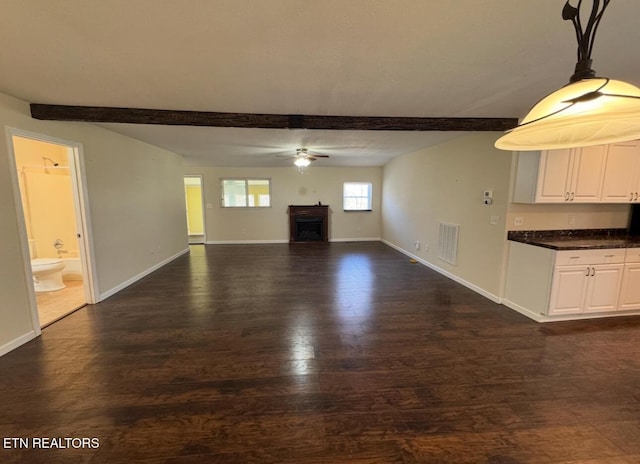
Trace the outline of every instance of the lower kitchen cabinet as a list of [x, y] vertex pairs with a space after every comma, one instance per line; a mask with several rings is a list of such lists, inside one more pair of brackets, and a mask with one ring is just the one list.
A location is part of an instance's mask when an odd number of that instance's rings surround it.
[[505, 294], [505, 304], [535, 318], [541, 316], [546, 320], [551, 320], [555, 315], [565, 319], [587, 317], [591, 314], [615, 313], [622, 310], [640, 309], [640, 254], [637, 248], [631, 249], [629, 260], [638, 262], [625, 262], [627, 255], [627, 249], [609, 249], [566, 251], [558, 251], [517, 242], [510, 242], [510, 251]]
[[576, 266], [556, 266], [554, 271], [548, 315], [573, 314], [579, 314], [585, 312], [599, 312], [616, 311], [623, 277], [624, 264], [610, 264], [608, 265]]
[[553, 277], [552, 290], [549, 307], [548, 314], [574, 314], [583, 312], [585, 298], [589, 276], [589, 267], [581, 266], [557, 266], [554, 271]]
[[618, 304], [620, 310], [631, 310], [640, 309], [640, 263], [627, 263], [625, 265], [623, 277], [620, 294], [619, 305]]

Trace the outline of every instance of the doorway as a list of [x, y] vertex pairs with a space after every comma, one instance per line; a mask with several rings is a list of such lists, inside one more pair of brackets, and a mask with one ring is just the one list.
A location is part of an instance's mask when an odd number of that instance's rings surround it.
[[81, 197], [82, 187], [79, 146], [37, 135], [15, 130], [9, 130], [16, 176], [14, 177], [19, 195], [19, 209], [24, 220], [24, 236], [27, 242], [23, 249], [28, 250], [27, 276], [33, 283], [32, 287], [37, 311], [34, 315], [34, 325], [40, 328], [46, 327], [89, 303], [94, 303], [92, 276], [89, 260], [84, 204]]
[[184, 181], [186, 208], [188, 235], [190, 244], [206, 244], [204, 213], [203, 180], [201, 175], [188, 175], [184, 177]]

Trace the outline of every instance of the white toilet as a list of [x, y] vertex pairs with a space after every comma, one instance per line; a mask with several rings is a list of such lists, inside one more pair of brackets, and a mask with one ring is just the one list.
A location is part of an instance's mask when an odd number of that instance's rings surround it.
[[62, 271], [65, 267], [64, 263], [61, 259], [51, 258], [35, 258], [36, 254], [35, 241], [29, 238], [29, 249], [31, 260], [31, 265], [35, 291], [39, 293], [55, 291], [65, 288], [62, 275]]
[[31, 265], [35, 291], [38, 292], [48, 292], [60, 290], [66, 287], [65, 286], [62, 276], [62, 270], [64, 269], [65, 265], [63, 261], [58, 259], [37, 258], [32, 260], [31, 261]]

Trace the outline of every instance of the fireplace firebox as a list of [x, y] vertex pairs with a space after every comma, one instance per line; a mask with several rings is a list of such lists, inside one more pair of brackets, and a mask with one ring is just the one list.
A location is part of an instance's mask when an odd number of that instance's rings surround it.
[[290, 205], [289, 209], [290, 243], [311, 242], [328, 242], [328, 206], [322, 205]]

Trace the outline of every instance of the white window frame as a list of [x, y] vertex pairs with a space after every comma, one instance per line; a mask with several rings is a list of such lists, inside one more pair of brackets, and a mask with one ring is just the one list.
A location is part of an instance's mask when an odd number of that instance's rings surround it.
[[[372, 182], [344, 182], [343, 187], [343, 210], [348, 212], [353, 211], [372, 211]], [[364, 185], [367, 186], [367, 196], [347, 196], [347, 187], [352, 185], [356, 185], [360, 186]], [[347, 207], [347, 199], [366, 199], [366, 205], [359, 207]]]
[[[248, 208], [252, 209], [257, 208], [270, 208], [272, 203], [271, 186], [271, 178], [247, 177], [248, 178], [240, 177], [225, 177], [220, 179], [220, 186], [221, 192], [220, 205], [224, 208]], [[244, 181], [244, 189], [245, 205], [227, 205], [225, 199], [225, 181]], [[248, 192], [249, 192], [249, 181], [266, 181], [268, 186], [268, 205], [254, 205], [250, 204]]]

